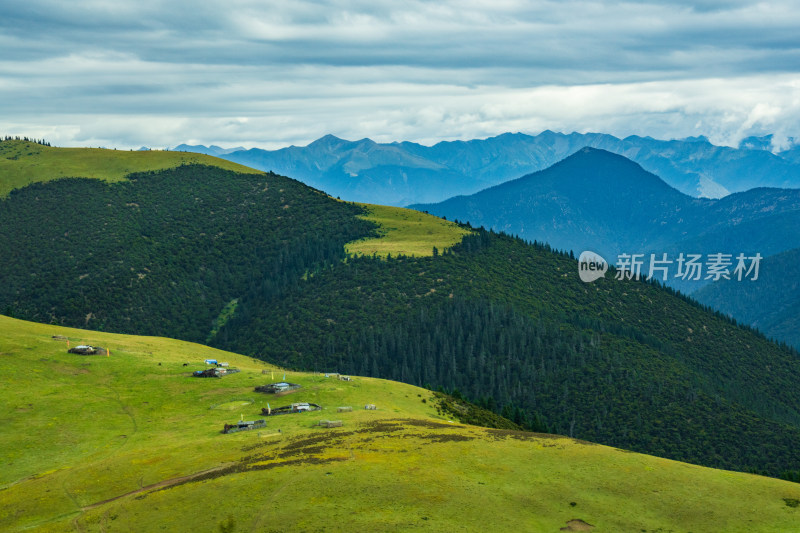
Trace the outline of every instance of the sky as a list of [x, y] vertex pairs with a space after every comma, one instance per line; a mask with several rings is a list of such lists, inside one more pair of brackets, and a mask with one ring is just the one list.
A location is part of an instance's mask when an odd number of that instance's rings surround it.
[[618, 136], [647, 135], [664, 140], [705, 134], [716, 144], [735, 145], [746, 136], [773, 133], [773, 149], [787, 148], [800, 134], [800, 17], [795, 0], [756, 2], [733, 0], [603, 2], [595, 1], [526, 1], [508, 0], [370, 1], [154, 0], [28, 0], [0, 6], [0, 134], [43, 138], [58, 146], [171, 147], [180, 143], [271, 148], [306, 144], [329, 133], [352, 141], [367, 137], [380, 142], [409, 140], [429, 145], [442, 140], [484, 138], [507, 132], [539, 133], [544, 130], [611, 133]]

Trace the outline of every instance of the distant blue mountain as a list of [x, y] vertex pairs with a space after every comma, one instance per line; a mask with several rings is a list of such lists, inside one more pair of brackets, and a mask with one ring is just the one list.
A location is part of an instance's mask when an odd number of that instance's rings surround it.
[[474, 192], [492, 184], [491, 182], [465, 175], [438, 162], [417, 154], [397, 144], [380, 144], [368, 139], [357, 141], [347, 141], [328, 134], [305, 147], [293, 146], [273, 151], [254, 149], [239, 151], [219, 156], [257, 169], [268, 170], [297, 179], [311, 186], [347, 200], [396, 205], [404, 205], [417, 201], [436, 201], [451, 196], [454, 190]]
[[225, 149], [215, 145], [207, 147], [203, 145], [193, 145], [181, 144], [169, 150], [174, 151], [179, 151], [199, 153], [220, 157], [235, 152], [245, 150], [245, 148], [240, 146], [240, 147]]
[[752, 150], [764, 150], [769, 151], [772, 147], [773, 135], [759, 136], [752, 136], [742, 139], [739, 144], [739, 149]]
[[586, 146], [598, 148], [622, 155], [640, 164], [644, 169], [661, 177], [666, 183], [689, 196], [715, 198], [757, 187], [800, 188], [800, 148], [774, 154], [769, 151], [771, 136], [747, 138], [739, 148], [715, 146], [702, 136], [670, 141], [634, 136], [623, 139], [601, 133], [565, 134], [546, 131], [534, 136], [508, 133], [482, 140], [440, 142], [430, 147], [411, 142], [377, 143], [369, 139], [349, 141], [328, 135], [304, 147], [293, 146], [277, 150], [241, 150], [212, 147], [181, 145], [173, 149], [208, 153], [257, 168], [289, 176], [344, 199], [394, 205], [437, 202], [456, 195], [471, 194], [485, 188], [547, 168]]
[[[680, 254], [731, 254], [762, 255], [760, 277], [756, 282], [731, 280], [712, 283], [703, 276], [700, 281], [685, 281], [675, 278], [676, 270], [673, 266], [668, 284], [735, 318], [743, 323], [756, 327], [772, 338], [800, 347], [800, 217], [800, 189], [757, 187], [718, 199], [696, 198], [683, 193], [632, 161], [608, 151], [584, 148], [551, 167], [486, 189], [471, 195], [454, 197], [439, 203], [410, 206], [434, 214], [548, 243], [557, 249], [598, 252], [613, 263], [621, 253], [643, 253], [645, 257], [642, 271], [646, 273], [649, 253], [665, 254], [673, 260]], [[742, 167], [762, 161], [772, 164], [775, 156], [768, 152], [772, 139], [768, 136], [743, 140], [749, 148], [738, 151], [713, 147], [704, 139], [689, 139], [676, 144], [694, 143], [702, 150], [696, 153], [712, 153], [717, 160], [724, 159], [731, 169], [738, 153]], [[796, 148], [782, 153], [784, 161], [800, 154], [800, 149]], [[761, 159], [752, 156], [761, 151]]]
[[[757, 188], [718, 199], [693, 198], [677, 190], [633, 161], [604, 150], [585, 148], [549, 168], [484, 190], [469, 196], [458, 196], [436, 204], [415, 204], [410, 207], [433, 214], [505, 232], [533, 241], [546, 242], [558, 249], [575, 251], [592, 250], [614, 263], [619, 254], [666, 254], [673, 259], [679, 254], [760, 254], [766, 257], [800, 245], [800, 189]], [[669, 283], [687, 293], [709, 282], [686, 283], [672, 279]]]
[[800, 247], [765, 259], [761, 266], [762, 277], [755, 283], [740, 283], [734, 280], [720, 280], [697, 291], [693, 295], [697, 300], [732, 316], [742, 323], [758, 328], [769, 337], [783, 341], [800, 349]]
[[786, 150], [780, 152], [779, 156], [785, 160], [790, 162], [794, 164], [800, 164], [800, 145], [798, 145]]

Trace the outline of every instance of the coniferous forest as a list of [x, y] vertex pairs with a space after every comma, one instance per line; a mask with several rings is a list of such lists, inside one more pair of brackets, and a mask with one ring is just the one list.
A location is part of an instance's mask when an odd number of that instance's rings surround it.
[[110, 184], [95, 180], [67, 179], [31, 185], [0, 201], [0, 225], [19, 229], [0, 235], [0, 252], [4, 258], [0, 311], [29, 320], [120, 332], [177, 337], [252, 355], [297, 369], [344, 372], [390, 378], [453, 393], [506, 416], [522, 426], [705, 465], [793, 477], [800, 468], [800, 392], [794, 386], [800, 378], [800, 360], [797, 353], [653, 283], [607, 279], [584, 285], [578, 278], [575, 258], [545, 246], [477, 229], [454, 248], [426, 258], [345, 257], [343, 243], [376, 233], [372, 223], [356, 218], [363, 208], [333, 199], [298, 182], [272, 174], [237, 174], [210, 167], [185, 166], [167, 171], [132, 175], [128, 181]]
[[171, 336], [201, 342], [205, 341], [217, 316], [228, 303], [267, 279], [280, 284], [292, 283], [310, 266], [343, 259], [343, 243], [368, 234], [373, 226], [353, 216], [363, 211], [354, 205], [336, 202], [296, 181], [267, 174], [238, 174], [213, 167], [187, 165], [163, 172], [132, 175], [128, 181], [112, 185], [93, 179], [62, 179], [14, 190], [0, 205], [0, 227], [18, 229], [0, 234], [0, 249], [4, 258], [0, 311], [25, 319], [110, 331]]

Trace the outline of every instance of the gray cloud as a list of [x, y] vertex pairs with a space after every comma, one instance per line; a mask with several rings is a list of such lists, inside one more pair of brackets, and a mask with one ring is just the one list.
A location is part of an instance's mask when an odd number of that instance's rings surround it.
[[413, 2], [366, 1], [280, 2], [237, 0], [227, 2], [96, 0], [71, 2], [31, 0], [0, 7], [0, 133], [45, 136], [59, 144], [100, 144], [124, 147], [173, 145], [183, 141], [276, 146], [307, 142], [328, 132], [344, 136], [428, 141], [492, 135], [505, 131], [574, 130], [675, 137], [707, 133], [718, 142], [735, 143], [741, 136], [769, 132], [800, 138], [800, 36], [800, 15], [790, 1], [761, 3], [740, 1], [669, 2], [527, 1], [522, 0]]

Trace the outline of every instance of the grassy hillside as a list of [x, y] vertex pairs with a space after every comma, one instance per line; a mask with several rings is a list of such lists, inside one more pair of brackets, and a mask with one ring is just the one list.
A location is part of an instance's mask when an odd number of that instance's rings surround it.
[[130, 173], [160, 170], [177, 167], [183, 164], [204, 164], [242, 173], [261, 173], [253, 169], [225, 160], [202, 154], [162, 151], [122, 151], [94, 148], [61, 148], [44, 146], [33, 142], [12, 140], [0, 142], [0, 197], [6, 196], [11, 190], [36, 182], [47, 181], [64, 177], [81, 177], [99, 179], [109, 182], [121, 181]]
[[267, 360], [306, 369], [334, 366], [349, 372], [460, 391], [471, 400], [506, 414], [519, 423], [596, 442], [710, 466], [782, 474], [800, 469], [800, 393], [794, 385], [800, 378], [800, 362], [796, 353], [778, 346], [659, 287], [632, 281], [600, 280], [590, 285], [580, 282], [574, 259], [514, 239], [478, 231], [453, 249], [436, 258], [352, 259], [312, 276], [277, 298], [251, 293], [239, 302], [249, 312], [238, 313], [220, 330], [218, 346], [257, 354]]
[[389, 255], [424, 256], [432, 256], [434, 247], [439, 252], [458, 244], [469, 231], [456, 224], [433, 216], [408, 209], [370, 204], [361, 204], [367, 213], [358, 217], [378, 225], [378, 236], [365, 238], [346, 244], [345, 249], [348, 254], [385, 257]]
[[[304, 386], [298, 391], [278, 399], [254, 392], [252, 387], [283, 377], [283, 371], [256, 360], [181, 341], [76, 330], [0, 317], [0, 355], [5, 363], [0, 396], [5, 407], [1, 417], [0, 531], [227, 531], [344, 530], [385, 531], [389, 529], [438, 531], [502, 529], [551, 532], [583, 520], [596, 532], [641, 531], [791, 531], [800, 520], [800, 486], [778, 480], [699, 467], [554, 436], [463, 426], [437, 414], [430, 391], [394, 382], [361, 377], [345, 382], [315, 374], [287, 373], [286, 379]], [[322, 412], [268, 418], [264, 429], [225, 435], [219, 429], [241, 418], [256, 419], [262, 404], [276, 405], [305, 400], [323, 405]], [[224, 360], [243, 371], [220, 379], [193, 379], [188, 372], [204, 367], [204, 358]], [[66, 341], [53, 335], [110, 348], [110, 357], [66, 354]], [[320, 419], [342, 419], [342, 428], [322, 429], [313, 425]], [[353, 412], [337, 413], [338, 406], [353, 406]], [[363, 410], [365, 403], [376, 403], [376, 411]]]
[[[524, 426], [703, 465], [797, 478], [800, 474], [800, 358], [794, 353], [651, 284], [605, 280], [588, 285], [579, 281], [574, 258], [503, 236], [453, 225], [399, 209], [362, 206], [333, 199], [294, 180], [270, 174], [241, 174], [203, 165], [182, 165], [170, 170], [134, 174], [117, 184], [88, 179], [70, 179], [31, 184], [0, 201], [0, 227], [15, 229], [0, 233], [0, 312], [33, 321], [99, 330], [176, 337], [255, 356], [299, 370], [331, 369], [458, 391], [469, 399]], [[364, 254], [347, 257], [344, 244], [379, 236], [391, 245], [380, 260]], [[464, 240], [433, 257], [433, 246], [456, 241], [461, 231]], [[408, 257], [415, 248], [432, 256]]]

